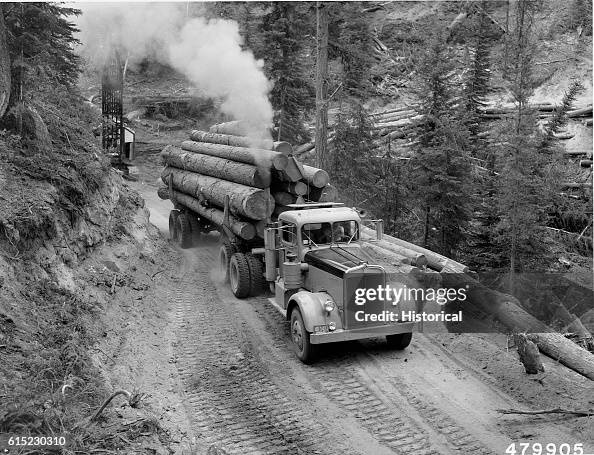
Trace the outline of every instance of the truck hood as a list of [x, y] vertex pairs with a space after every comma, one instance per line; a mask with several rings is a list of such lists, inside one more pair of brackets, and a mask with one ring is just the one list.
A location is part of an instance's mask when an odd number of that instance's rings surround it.
[[370, 263], [370, 257], [357, 247], [339, 247], [331, 246], [333, 247], [306, 252], [304, 257], [304, 261], [309, 264], [341, 278], [344, 276], [345, 271], [352, 267], [359, 265], [362, 262]]

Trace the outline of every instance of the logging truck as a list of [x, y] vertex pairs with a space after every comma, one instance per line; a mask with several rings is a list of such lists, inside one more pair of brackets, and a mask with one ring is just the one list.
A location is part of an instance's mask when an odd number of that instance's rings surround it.
[[[314, 360], [317, 345], [328, 343], [384, 336], [393, 348], [405, 349], [411, 341], [414, 322], [375, 322], [358, 317], [359, 313], [381, 313], [388, 309], [389, 301], [376, 301], [363, 304], [355, 302], [356, 289], [386, 286], [386, 271], [384, 266], [373, 264], [363, 251], [361, 242], [362, 220], [359, 212], [340, 203], [313, 203], [291, 204], [272, 222], [265, 223], [261, 235], [247, 241], [232, 223], [227, 198], [220, 224], [209, 220], [174, 199], [174, 208], [171, 212], [169, 225], [171, 237], [185, 249], [194, 244], [202, 233], [217, 229], [221, 234], [218, 265], [220, 277], [229, 284], [234, 295], [239, 298], [259, 295], [269, 289], [273, 296], [269, 300], [290, 324], [290, 334], [297, 357], [306, 364]], [[377, 239], [383, 238], [382, 220], [371, 220], [375, 227]]]

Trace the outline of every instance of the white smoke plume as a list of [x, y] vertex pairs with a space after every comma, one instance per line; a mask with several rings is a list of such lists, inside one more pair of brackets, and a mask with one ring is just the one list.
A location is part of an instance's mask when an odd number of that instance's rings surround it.
[[187, 18], [187, 5], [179, 3], [89, 3], [76, 5], [83, 10], [77, 24], [81, 31], [79, 38], [82, 43], [81, 52], [95, 69], [100, 70], [114, 49], [118, 49], [121, 55], [128, 58], [129, 65], [150, 58], [169, 65], [186, 76], [195, 87], [208, 96], [223, 99], [221, 110], [235, 119], [245, 121], [250, 135], [256, 139], [263, 138], [268, 127], [272, 124], [273, 112], [268, 96], [271, 85], [262, 71], [263, 62], [256, 60], [251, 52], [241, 49], [242, 41], [237, 23], [227, 20], [209, 20], [199, 17]]

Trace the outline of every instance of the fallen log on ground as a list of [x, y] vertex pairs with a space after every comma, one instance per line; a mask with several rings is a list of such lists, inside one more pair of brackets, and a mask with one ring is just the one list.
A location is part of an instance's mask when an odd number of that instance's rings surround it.
[[514, 414], [531, 415], [554, 414], [567, 414], [574, 415], [580, 417], [585, 417], [594, 416], [594, 409], [590, 410], [570, 410], [558, 408], [547, 410], [525, 411], [513, 409], [497, 409], [496, 411], [503, 414]]
[[591, 116], [593, 111], [593, 109], [592, 105], [586, 107], [570, 111], [567, 112], [567, 117], [570, 118]]
[[[201, 204], [199, 200], [188, 195], [177, 191], [173, 191], [174, 203], [178, 203], [186, 207], [195, 212], [202, 217], [207, 219], [218, 226], [222, 226], [224, 223], [224, 212], [218, 208], [212, 207], [206, 207]], [[229, 217], [229, 228], [233, 233], [246, 240], [250, 240], [254, 238], [256, 234], [256, 230], [253, 224], [249, 222], [241, 220], [231, 215]]]
[[252, 187], [263, 189], [269, 187], [271, 183], [271, 174], [269, 169], [213, 156], [183, 150], [169, 144], [161, 153], [163, 164], [204, 175], [214, 177]]
[[304, 179], [311, 185], [318, 188], [322, 188], [326, 186], [329, 182], [329, 177], [328, 173], [324, 170], [313, 167], [307, 165], [303, 165], [303, 175]]
[[471, 305], [487, 315], [491, 315], [513, 333], [525, 332], [532, 334], [528, 337], [536, 344], [541, 352], [588, 378], [594, 380], [594, 355], [574, 343], [559, 333], [553, 332], [551, 328], [521, 308], [519, 301], [515, 297], [489, 288], [467, 274], [453, 273], [441, 273], [443, 287], [459, 289], [467, 288], [465, 305]]
[[170, 179], [174, 189], [199, 199], [203, 198], [220, 207], [224, 206], [226, 196], [229, 196], [229, 207], [232, 212], [251, 219], [260, 220], [270, 216], [274, 208], [274, 200], [267, 191], [187, 171], [167, 166], [162, 173], [162, 181], [167, 185]]
[[183, 141], [181, 147], [183, 150], [190, 151], [253, 165], [271, 169], [283, 170], [288, 165], [288, 157], [282, 153], [263, 149], [239, 147], [191, 141]]
[[227, 134], [239, 136], [243, 136], [248, 133], [247, 128], [245, 122], [235, 120], [233, 121], [225, 122], [213, 125], [209, 128], [209, 132], [214, 133], [223, 134]]
[[197, 130], [193, 130], [190, 134], [190, 138], [192, 141], [218, 144], [239, 147], [264, 149], [276, 151], [287, 155], [291, 154], [293, 150], [291, 145], [287, 142], [282, 141], [276, 142], [269, 140], [256, 140], [243, 136], [237, 136], [226, 134], [221, 134], [208, 132]]
[[167, 200], [170, 199], [169, 188], [165, 186], [162, 186], [158, 188], [157, 193], [158, 197], [163, 200]]

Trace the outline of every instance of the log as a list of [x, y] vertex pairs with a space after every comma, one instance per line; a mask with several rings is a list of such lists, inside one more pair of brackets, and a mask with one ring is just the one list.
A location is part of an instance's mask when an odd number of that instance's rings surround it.
[[[204, 207], [199, 200], [180, 192], [174, 191], [173, 194], [175, 202], [184, 206], [218, 226], [222, 226], [224, 221], [224, 212], [218, 208], [210, 207]], [[250, 240], [254, 238], [256, 234], [256, 229], [252, 223], [242, 220], [230, 215], [229, 218], [229, 229], [235, 234], [245, 240]]]
[[213, 125], [209, 128], [209, 132], [214, 133], [235, 135], [238, 136], [243, 136], [248, 133], [245, 123], [237, 120], [231, 121]]
[[564, 155], [569, 156], [576, 156], [587, 155], [588, 151], [578, 151], [572, 150], [574, 151], [566, 151], [565, 150]]
[[295, 203], [297, 196], [294, 195], [286, 192], [273, 192], [272, 195], [274, 199], [276, 204], [284, 206]]
[[517, 351], [527, 374], [537, 374], [544, 371], [544, 366], [542, 363], [537, 345], [527, 338], [526, 334], [521, 333], [514, 336], [517, 347]]
[[594, 380], [594, 355], [558, 333], [540, 333], [536, 334], [531, 334], [527, 337], [536, 343], [542, 352], [546, 353], [550, 357], [556, 360], [590, 379]]
[[270, 170], [252, 165], [208, 155], [185, 151], [176, 147], [169, 145], [161, 152], [161, 156], [165, 165], [206, 175], [252, 187], [263, 189], [269, 187], [271, 183], [271, 177]]
[[570, 118], [591, 116], [593, 111], [593, 109], [592, 105], [586, 107], [570, 111], [567, 112], [567, 117]]
[[238, 147], [192, 141], [183, 141], [181, 147], [183, 150], [190, 151], [253, 165], [271, 169], [283, 170], [288, 163], [288, 158], [282, 153], [263, 149]]
[[366, 243], [363, 248], [365, 251], [366, 249], [369, 255], [369, 250], [375, 254], [374, 256], [379, 257], [382, 261], [395, 265], [403, 264], [412, 265], [411, 258], [406, 257], [385, 249], [381, 246], [376, 243]]
[[531, 415], [554, 414], [565, 414], [574, 415], [580, 417], [585, 417], [594, 416], [594, 409], [590, 410], [570, 410], [558, 408], [546, 410], [527, 411], [512, 409], [497, 409], [496, 411], [503, 414], [512, 414]]
[[282, 141], [276, 142], [269, 140], [256, 140], [242, 136], [237, 136], [226, 134], [220, 134], [196, 130], [190, 132], [190, 139], [194, 141], [233, 146], [235, 147], [258, 148], [277, 151], [286, 155], [292, 154], [292, 146], [287, 142]]
[[157, 191], [157, 194], [159, 198], [163, 200], [167, 200], [170, 199], [169, 188], [165, 186], [166, 187], [159, 187]]
[[301, 181], [296, 182], [275, 182], [273, 186], [273, 191], [281, 191], [289, 193], [296, 196], [302, 196], [308, 193], [308, 185]]
[[576, 188], [592, 188], [592, 183], [588, 182], [563, 182], [565, 183], [561, 183], [561, 189]]
[[572, 138], [576, 135], [575, 134], [569, 133], [559, 133], [554, 135], [555, 138], [561, 140], [567, 140]]
[[308, 193], [304, 196], [310, 201], [315, 202], [335, 202], [338, 197], [338, 191], [333, 185], [329, 184], [322, 188], [317, 188], [310, 185]]
[[379, 245], [386, 250], [390, 251], [404, 257], [408, 258], [410, 261], [409, 263], [414, 266], [423, 267], [428, 265], [428, 261], [425, 255], [410, 249], [382, 240], [375, 242]]
[[[388, 242], [417, 252], [422, 254], [426, 257], [429, 267], [440, 272], [457, 273], [466, 273], [470, 270], [468, 267], [444, 256], [406, 241], [384, 234], [383, 239]], [[363, 226], [361, 232], [371, 238], [375, 238], [375, 231]]]
[[324, 170], [313, 167], [307, 165], [303, 165], [303, 178], [308, 184], [312, 185], [317, 188], [322, 188], [326, 186], [329, 182], [329, 177], [328, 173]]
[[170, 177], [174, 189], [199, 199], [205, 198], [214, 205], [224, 207], [225, 197], [229, 195], [229, 205], [231, 212], [255, 220], [260, 220], [270, 216], [274, 208], [274, 200], [267, 191], [208, 176], [198, 174], [167, 166], [163, 171], [161, 176], [164, 183], [168, 185]]
[[304, 178], [303, 171], [303, 166], [292, 156], [288, 156], [288, 162], [284, 169], [277, 174], [280, 180], [290, 182], [296, 182]]
[[298, 147], [294, 150], [294, 156], [299, 156], [312, 150], [315, 148], [315, 143], [311, 142], [312, 143], [307, 143], [302, 145]]

